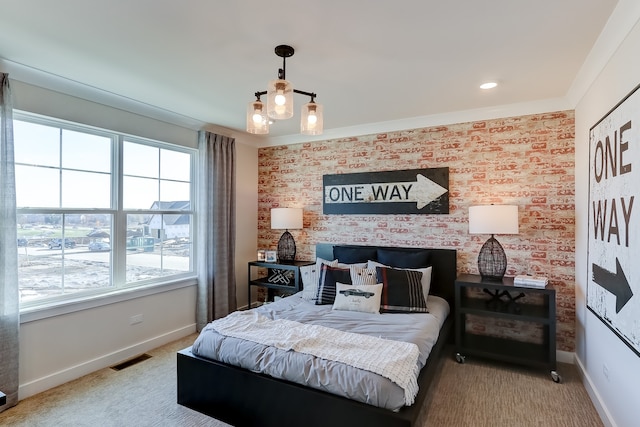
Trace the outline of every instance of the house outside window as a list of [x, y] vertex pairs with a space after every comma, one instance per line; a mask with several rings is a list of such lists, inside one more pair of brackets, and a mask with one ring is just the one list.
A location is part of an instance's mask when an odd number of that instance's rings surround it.
[[142, 287], [155, 286], [195, 277], [193, 236], [196, 150], [188, 148], [58, 120], [22, 113], [15, 113], [14, 125], [20, 302], [22, 308], [49, 306], [68, 301]]

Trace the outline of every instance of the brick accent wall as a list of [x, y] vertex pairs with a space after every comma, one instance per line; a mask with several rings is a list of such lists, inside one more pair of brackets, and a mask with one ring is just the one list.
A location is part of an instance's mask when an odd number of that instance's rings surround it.
[[[315, 259], [314, 243], [323, 242], [412, 247], [437, 247], [458, 249], [458, 273], [477, 273], [477, 254], [488, 236], [468, 234], [468, 207], [477, 204], [515, 204], [519, 206], [520, 235], [496, 236], [503, 246], [508, 258], [507, 275], [539, 272], [546, 275], [557, 290], [557, 349], [572, 352], [575, 348], [575, 282], [574, 239], [575, 235], [574, 166], [574, 111], [555, 112], [465, 123], [283, 146], [260, 148], [259, 153], [259, 212], [258, 248], [275, 249], [281, 232], [270, 228], [270, 208], [275, 207], [304, 207], [304, 230], [292, 230], [298, 249], [297, 259]], [[322, 175], [331, 174], [425, 168], [449, 166], [450, 214], [444, 215], [322, 215]], [[521, 339], [539, 340], [539, 332], [534, 325], [523, 324], [511, 333]]]

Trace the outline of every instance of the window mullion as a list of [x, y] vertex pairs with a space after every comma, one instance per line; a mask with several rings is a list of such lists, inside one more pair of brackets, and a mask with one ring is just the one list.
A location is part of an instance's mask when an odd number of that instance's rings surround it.
[[114, 238], [112, 243], [113, 247], [113, 283], [115, 287], [122, 287], [126, 282], [126, 247], [127, 217], [123, 210], [123, 145], [124, 137], [118, 136], [114, 145], [113, 156], [114, 172], [112, 175], [112, 186], [115, 190], [112, 198], [112, 202], [115, 209], [113, 232]]

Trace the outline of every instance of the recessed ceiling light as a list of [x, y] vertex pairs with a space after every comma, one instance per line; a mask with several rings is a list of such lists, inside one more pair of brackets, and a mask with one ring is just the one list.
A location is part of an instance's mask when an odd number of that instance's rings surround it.
[[483, 89], [491, 89], [496, 87], [497, 85], [497, 83], [495, 82], [488, 82], [480, 85], [480, 88]]

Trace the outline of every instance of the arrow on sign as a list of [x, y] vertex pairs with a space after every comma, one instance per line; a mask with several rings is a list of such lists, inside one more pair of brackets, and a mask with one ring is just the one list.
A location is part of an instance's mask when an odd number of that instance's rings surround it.
[[632, 297], [633, 293], [630, 287], [627, 279], [617, 257], [616, 258], [616, 272], [613, 273], [601, 267], [596, 264], [592, 264], [592, 271], [593, 281], [616, 297], [616, 313], [619, 313], [620, 311]]
[[336, 203], [382, 203], [415, 202], [417, 209], [421, 209], [442, 195], [449, 191], [421, 174], [416, 174], [416, 181], [392, 182], [361, 184], [333, 185], [325, 187], [325, 203], [329, 204]]

